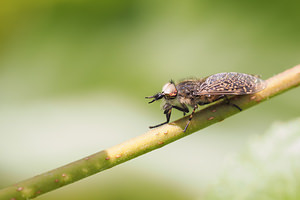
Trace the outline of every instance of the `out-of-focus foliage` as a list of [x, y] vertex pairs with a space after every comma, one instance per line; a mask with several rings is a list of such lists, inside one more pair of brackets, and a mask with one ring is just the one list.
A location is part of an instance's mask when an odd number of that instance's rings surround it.
[[300, 118], [286, 123], [275, 123], [267, 133], [258, 137], [249, 144], [246, 151], [228, 161], [227, 169], [219, 179], [219, 182], [212, 187], [205, 199], [246, 199], [244, 200], [257, 199], [264, 200], [279, 199], [283, 200], [287, 199], [292, 200], [298, 200], [300, 197], [300, 193], [299, 189], [300, 185], [300, 174], [299, 170], [300, 166]]
[[118, 0], [92, 1], [33, 1], [5, 1], [1, 8], [2, 12], [0, 40], [2, 53], [0, 65], [1, 75], [1, 85], [0, 90], [3, 95], [2, 100], [13, 101], [20, 98], [24, 99], [36, 97], [77, 92], [83, 92], [101, 88], [108, 90], [125, 90], [131, 94], [141, 96], [136, 91], [152, 92], [156, 88], [160, 88], [162, 83], [172, 78], [176, 80], [193, 76], [204, 76], [222, 71], [236, 71], [259, 74], [267, 77], [289, 66], [293, 66], [299, 62], [298, 58], [300, 41], [298, 35], [300, 34], [298, 10], [298, 3], [283, 3], [279, 2], [265, 3], [258, 1], [245, 2], [233, 1], [226, 2], [196, 1], [191, 0], [182, 2], [164, 1], [137, 1], [133, 0], [123, 1]]
[[[148, 0], [51, 0], [47, 1], [33, 0], [12, 0], [1, 2], [0, 11], [0, 170], [0, 186], [2, 187], [62, 165], [124, 141], [145, 132], [149, 126], [162, 121], [164, 117], [159, 109], [159, 103], [148, 105], [144, 98], [159, 91], [164, 83], [172, 79], [176, 81], [191, 77], [201, 77], [216, 73], [233, 71], [260, 75], [265, 79], [299, 63], [300, 47], [300, 3], [296, 1], [214, 1], [204, 0], [168, 1]], [[137, 187], [140, 193], [156, 199], [177, 198], [193, 199], [199, 197], [223, 168], [224, 158], [234, 152], [238, 152], [253, 134], [264, 132], [275, 121], [298, 117], [300, 112], [298, 88], [231, 118], [184, 139], [86, 180], [40, 198], [57, 199], [64, 197], [88, 199], [76, 194], [82, 188], [94, 188], [99, 185], [107, 191], [115, 191], [115, 183], [130, 179], [127, 185], [117, 184], [119, 190], [128, 192], [123, 198], [142, 199], [135, 195]], [[101, 197], [101, 189], [94, 193], [89, 189], [89, 199]], [[183, 116], [175, 111], [171, 120]], [[249, 171], [243, 171], [246, 177]], [[117, 199], [113, 194], [110, 199]], [[139, 171], [138, 175], [131, 171]], [[105, 198], [109, 199], [109, 192]], [[148, 186], [143, 189], [143, 184]], [[162, 178], [165, 184], [161, 184]], [[163, 192], [160, 188], [166, 188]]]

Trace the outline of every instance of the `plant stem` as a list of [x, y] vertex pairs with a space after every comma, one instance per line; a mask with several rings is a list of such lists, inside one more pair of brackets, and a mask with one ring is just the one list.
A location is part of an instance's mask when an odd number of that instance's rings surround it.
[[[120, 144], [94, 154], [69, 164], [53, 170], [20, 182], [16, 184], [0, 190], [0, 200], [14, 200], [34, 198], [45, 193], [56, 189], [94, 174], [110, 168], [124, 162], [163, 146], [217, 122], [219, 122], [230, 116], [240, 112], [239, 110], [223, 101], [221, 101], [196, 112], [186, 132], [182, 132], [188, 120], [188, 116], [166, 125], [153, 129], [142, 135]], [[230, 102], [238, 106], [244, 110], [283, 92], [299, 85], [300, 83], [300, 64], [267, 80], [267, 88], [258, 93], [250, 95], [236, 96], [230, 99]]]

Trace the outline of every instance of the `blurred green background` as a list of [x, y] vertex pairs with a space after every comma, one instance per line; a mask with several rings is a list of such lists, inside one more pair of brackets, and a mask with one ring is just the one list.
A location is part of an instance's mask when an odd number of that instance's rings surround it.
[[[190, 77], [201, 77], [216, 73], [233, 71], [261, 75], [263, 80], [300, 63], [300, 1], [211, 1], [205, 0], [167, 1], [108, 0], [102, 1], [64, 0], [34, 1], [12, 0], [2, 2], [0, 8], [0, 175], [0, 188], [65, 164], [114, 145], [146, 132], [149, 125], [154, 125], [165, 120], [158, 103], [149, 105], [144, 98], [161, 90], [162, 85], [171, 79], [178, 80]], [[37, 198], [42, 200], [71, 198], [76, 199], [202, 199], [219, 199], [209, 193], [226, 168], [227, 158], [240, 153], [255, 136], [263, 134], [276, 121], [286, 121], [299, 117], [299, 89], [294, 89], [273, 99], [181, 140], [116, 167]], [[180, 113], [174, 111], [173, 120], [182, 117]], [[250, 171], [244, 170], [242, 175], [246, 175]]]

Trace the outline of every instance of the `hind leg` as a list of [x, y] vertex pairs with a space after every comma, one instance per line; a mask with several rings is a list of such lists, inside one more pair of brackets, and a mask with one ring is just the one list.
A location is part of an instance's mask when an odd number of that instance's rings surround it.
[[238, 105], [231, 103], [229, 98], [225, 95], [224, 96], [225, 102], [230, 105], [236, 108], [240, 111], [242, 111], [242, 110]]

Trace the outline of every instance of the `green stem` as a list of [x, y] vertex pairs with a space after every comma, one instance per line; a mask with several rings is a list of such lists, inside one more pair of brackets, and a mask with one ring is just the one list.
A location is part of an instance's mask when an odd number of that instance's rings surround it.
[[[171, 123], [149, 131], [142, 135], [120, 144], [94, 154], [69, 164], [26, 180], [0, 190], [0, 200], [14, 200], [35, 198], [40, 195], [84, 178], [112, 167], [163, 146], [217, 122], [219, 122], [230, 116], [240, 112], [238, 109], [222, 101], [205, 108], [195, 113], [194, 117], [185, 133], [183, 131], [188, 119], [188, 116]], [[296, 86], [300, 85], [300, 64], [267, 80], [267, 88], [260, 92], [252, 95], [236, 96], [231, 99], [230, 102], [237, 105], [244, 110]]]

